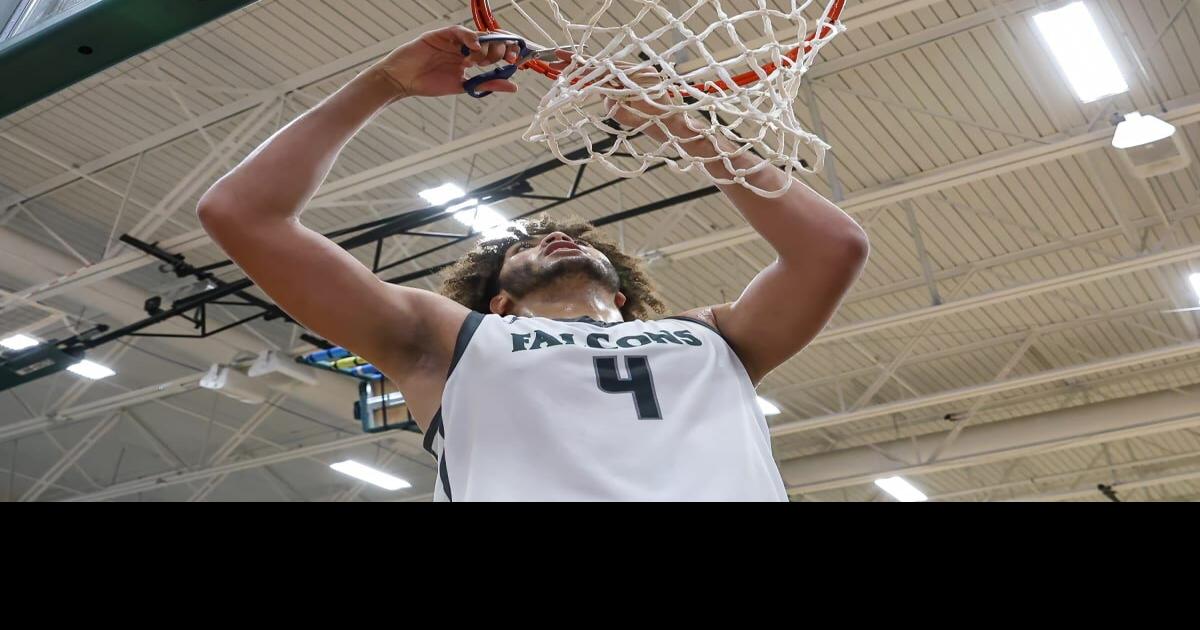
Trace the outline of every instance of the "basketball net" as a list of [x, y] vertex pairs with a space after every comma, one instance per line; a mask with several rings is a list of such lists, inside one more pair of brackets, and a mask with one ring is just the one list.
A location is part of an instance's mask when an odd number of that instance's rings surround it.
[[[801, 125], [794, 107], [803, 77], [823, 47], [845, 28], [838, 21], [845, 0], [833, 0], [811, 26], [804, 13], [815, 0], [687, 0], [673, 5], [690, 5], [676, 14], [664, 5], [674, 0], [621, 0], [617, 6], [633, 14], [632, 18], [614, 19], [610, 12], [615, 0], [600, 0], [593, 13], [580, 22], [565, 14], [558, 0], [544, 0], [536, 5], [547, 10], [535, 17], [514, 1], [510, 5], [552, 45], [576, 51], [572, 64], [560, 73], [539, 106], [524, 140], [543, 143], [562, 161], [569, 164], [599, 163], [622, 177], [637, 177], [654, 165], [664, 163], [681, 172], [695, 172], [717, 184], [741, 185], [765, 197], [779, 197], [789, 190], [795, 171], [814, 173], [822, 169], [829, 145]], [[642, 121], [634, 128], [624, 130], [610, 121], [617, 108], [639, 98], [655, 113], [625, 107]], [[773, 164], [788, 175], [780, 188], [763, 189], [748, 180]], [[692, 156], [682, 145], [698, 142], [711, 142], [717, 154], [707, 157]], [[751, 151], [763, 158], [747, 169], [735, 166], [733, 159]], [[686, 112], [692, 121], [680, 136], [680, 125], [668, 126], [663, 119]], [[587, 156], [573, 160], [565, 154], [581, 143], [587, 150]], [[654, 127], [667, 139], [663, 142], [651, 139], [644, 132]], [[611, 144], [594, 141], [599, 134], [613, 138]]]

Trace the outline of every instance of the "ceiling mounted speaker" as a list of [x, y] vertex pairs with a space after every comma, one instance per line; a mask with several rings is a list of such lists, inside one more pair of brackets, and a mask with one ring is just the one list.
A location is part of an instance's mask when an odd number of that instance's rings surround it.
[[201, 380], [199, 384], [202, 388], [216, 391], [230, 398], [248, 404], [264, 404], [270, 392], [263, 384], [257, 383], [245, 374], [235, 369], [225, 366], [214, 364]]

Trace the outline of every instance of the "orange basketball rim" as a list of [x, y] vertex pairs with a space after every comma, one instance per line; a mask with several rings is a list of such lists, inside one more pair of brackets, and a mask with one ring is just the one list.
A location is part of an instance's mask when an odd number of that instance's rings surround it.
[[[803, 54], [807, 54], [811, 48], [811, 44], [815, 39], [827, 37], [840, 19], [846, 0], [831, 0], [825, 9], [822, 28], [810, 34], [798, 45], [784, 56], [794, 62]], [[494, 32], [504, 30], [491, 10], [488, 0], [470, 0], [473, 17], [477, 30], [481, 32]], [[540, 60], [532, 60], [524, 64], [521, 68], [535, 71], [555, 81], [561, 73], [545, 62]], [[753, 71], [747, 71], [732, 78], [736, 86], [744, 86], [757, 82], [760, 75]], [[719, 82], [691, 86], [696, 90], [706, 92], [726, 91], [728, 87], [723, 80]], [[762, 65], [762, 69], [767, 75], [777, 68], [773, 62]]]

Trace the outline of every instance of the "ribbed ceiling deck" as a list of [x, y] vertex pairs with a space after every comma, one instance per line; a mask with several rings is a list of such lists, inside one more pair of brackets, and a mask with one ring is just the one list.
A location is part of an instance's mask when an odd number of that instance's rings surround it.
[[[850, 0], [847, 32], [825, 48], [796, 107], [806, 125], [819, 112], [848, 210], [868, 229], [873, 249], [868, 269], [826, 332], [813, 346], [768, 377], [759, 392], [783, 408], [772, 427], [866, 411], [870, 415], [817, 430], [789, 431], [775, 439], [776, 459], [787, 460], [954, 430], [946, 415], [969, 414], [964, 429], [1200, 384], [1197, 314], [1171, 311], [1197, 304], [1186, 279], [1200, 260], [1200, 166], [1148, 180], [1134, 178], [1108, 142], [1114, 114], [1136, 111], [1178, 116], [1180, 138], [1194, 157], [1200, 145], [1200, 4], [1186, 0], [1092, 0], [1131, 87], [1130, 93], [1084, 105], [1073, 96], [1032, 27], [1033, 0]], [[7, 231], [55, 253], [39, 274], [0, 276], [0, 291], [15, 292], [130, 252], [113, 238], [128, 233], [154, 243], [197, 234], [196, 202], [207, 187], [277, 129], [326, 97], [366, 65], [420, 31], [469, 18], [464, 3], [399, 0], [263, 0], [102, 73], [0, 121], [0, 221]], [[316, 230], [329, 231], [423, 207], [417, 193], [450, 180], [471, 187], [499, 181], [553, 157], [520, 137], [548, 84], [525, 74], [517, 98], [405, 100], [377, 119], [349, 145], [304, 220]], [[42, 501], [76, 497], [175, 471], [213, 468], [212, 454], [251, 420], [260, 423], [225, 462], [249, 460], [360, 435], [346, 399], [342, 417], [290, 398], [263, 409], [195, 390], [129, 407], [102, 438], [38, 496]], [[1094, 486], [1115, 483], [1122, 500], [1195, 500], [1200, 492], [1200, 430], [1185, 427], [917, 475], [910, 480], [935, 500], [995, 500], [1044, 496], [1066, 500], [1107, 500]], [[628, 249], [651, 255], [650, 271], [672, 310], [732, 300], [774, 254], [719, 194], [631, 219], [605, 229]], [[125, 500], [384, 500], [427, 497], [436, 471], [405, 436], [234, 471], [206, 490], [204, 480], [116, 497]], [[148, 338], [128, 348], [116, 343], [118, 376], [81, 392], [65, 406], [100, 400], [208, 369], [210, 360]], [[706, 187], [699, 178], [662, 169], [557, 207], [551, 215], [594, 219]], [[70, 293], [0, 311], [0, 334], [29, 328], [43, 336], [64, 337], [84, 322], [127, 323]], [[103, 417], [21, 438], [18, 454], [6, 497], [17, 500]], [[0, 395], [0, 428], [59, 409], [77, 381], [68, 373]], [[359, 489], [326, 467], [335, 457], [374, 460], [415, 485], [401, 494]], [[148, 261], [116, 278], [137, 291], [181, 297], [193, 288]], [[243, 351], [298, 347], [295, 329], [280, 322], [255, 322], [244, 331], [262, 344]], [[873, 484], [855, 483], [801, 497], [814, 500], [881, 500]], [[538, 194], [565, 194], [577, 172], [564, 166], [530, 181]], [[438, 243], [419, 236], [391, 239], [382, 260], [394, 261]], [[464, 243], [389, 270], [398, 276], [452, 260], [465, 251]], [[1021, 386], [1020, 379], [1109, 361], [1120, 365]], [[184, 253], [196, 265], [225, 259], [205, 241]], [[508, 218], [538, 207], [531, 200], [508, 200], [495, 208]], [[611, 175], [594, 167], [580, 181], [583, 190], [609, 182]], [[1019, 385], [981, 396], [972, 390], [1008, 380]], [[834, 194], [826, 176], [804, 180], [826, 196]], [[461, 230], [449, 218], [429, 230]], [[1182, 407], [1195, 404], [1194, 394], [1180, 393]], [[1165, 359], [1153, 353], [1183, 348]], [[412, 283], [434, 289], [436, 279]]]

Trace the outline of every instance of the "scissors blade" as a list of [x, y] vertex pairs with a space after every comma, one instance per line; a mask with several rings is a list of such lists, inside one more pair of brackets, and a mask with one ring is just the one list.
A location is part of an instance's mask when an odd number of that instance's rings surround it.
[[524, 61], [535, 60], [550, 62], [559, 61], [558, 52], [564, 52], [570, 54], [575, 54], [578, 48], [577, 46], [567, 46], [547, 48], [535, 47], [530, 45], [528, 54], [525, 58]]

